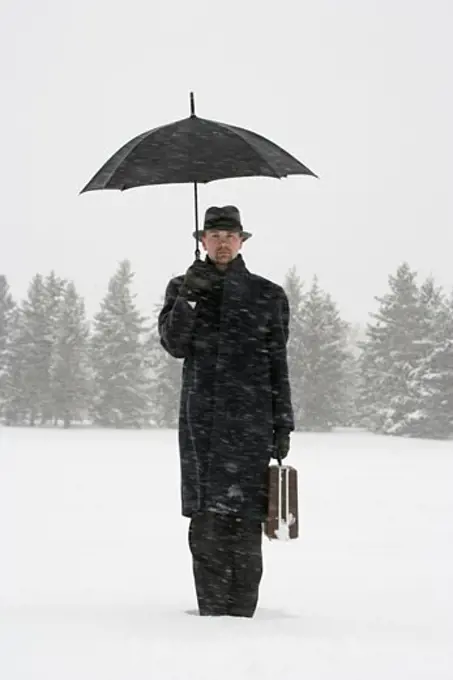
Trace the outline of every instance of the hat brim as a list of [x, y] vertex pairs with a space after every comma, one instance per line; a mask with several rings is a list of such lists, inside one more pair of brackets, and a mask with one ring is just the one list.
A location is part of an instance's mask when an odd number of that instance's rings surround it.
[[[237, 233], [241, 236], [243, 241], [245, 241], [252, 237], [252, 233], [244, 231], [238, 231], [234, 232]], [[201, 230], [197, 233], [199, 233], [199, 238], [200, 238], [206, 233], [205, 230]], [[196, 238], [196, 236], [197, 232], [195, 230], [193, 233], [193, 237]]]

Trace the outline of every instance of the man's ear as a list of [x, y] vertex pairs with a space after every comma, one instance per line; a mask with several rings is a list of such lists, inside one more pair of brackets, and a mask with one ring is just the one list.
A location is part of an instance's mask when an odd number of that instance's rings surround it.
[[205, 252], [207, 251], [205, 239], [205, 237], [203, 234], [201, 238], [201, 243]]

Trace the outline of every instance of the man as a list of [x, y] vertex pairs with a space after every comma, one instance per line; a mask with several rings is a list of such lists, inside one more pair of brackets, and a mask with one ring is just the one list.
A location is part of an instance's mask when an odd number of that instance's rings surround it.
[[288, 373], [286, 345], [288, 337], [289, 306], [284, 290], [273, 282], [249, 272], [240, 253], [243, 244], [251, 235], [243, 230], [239, 211], [235, 206], [210, 207], [206, 212], [202, 237], [203, 247], [207, 254], [205, 261], [196, 260], [185, 274], [172, 279], [167, 286], [164, 305], [159, 316], [159, 331], [162, 345], [172, 356], [184, 359], [180, 408], [179, 437], [181, 468], [182, 514], [190, 519], [189, 540], [200, 615], [223, 615], [252, 617], [256, 609], [262, 572], [262, 526], [267, 510], [268, 468], [271, 457], [283, 459], [289, 452], [290, 433], [294, 428]]

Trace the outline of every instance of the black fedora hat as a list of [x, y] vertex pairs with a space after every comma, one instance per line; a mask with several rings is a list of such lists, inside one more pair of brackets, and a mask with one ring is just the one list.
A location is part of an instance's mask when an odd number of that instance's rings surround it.
[[[237, 207], [232, 205], [222, 206], [223, 207], [212, 206], [206, 210], [204, 220], [203, 229], [201, 234], [211, 229], [225, 230], [229, 230], [238, 232], [244, 241], [250, 238], [252, 234], [243, 230], [240, 213]], [[196, 239], [196, 232], [193, 232], [193, 235]]]

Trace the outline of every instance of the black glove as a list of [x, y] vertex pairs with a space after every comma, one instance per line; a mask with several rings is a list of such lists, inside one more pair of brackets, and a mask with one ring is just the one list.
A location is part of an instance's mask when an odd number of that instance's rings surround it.
[[273, 453], [272, 457], [280, 461], [287, 457], [290, 449], [290, 431], [285, 429], [278, 429], [274, 430], [273, 441]]
[[194, 301], [198, 301], [201, 294], [206, 292], [212, 287], [212, 282], [210, 279], [210, 272], [207, 264], [201, 260], [195, 260], [193, 264], [186, 271], [182, 285], [178, 294], [188, 300]]

